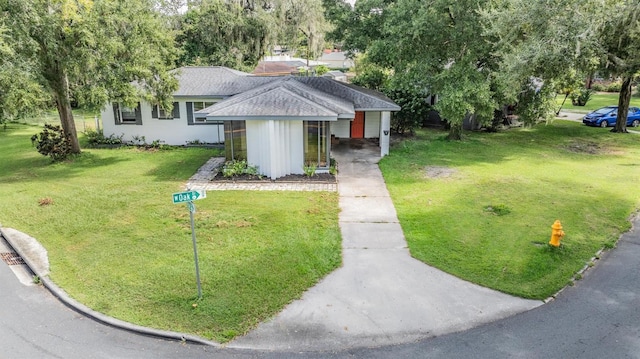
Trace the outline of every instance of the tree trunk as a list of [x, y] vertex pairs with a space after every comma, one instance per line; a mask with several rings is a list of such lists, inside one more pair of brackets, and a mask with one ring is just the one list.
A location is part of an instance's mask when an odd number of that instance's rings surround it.
[[68, 79], [66, 73], [61, 73], [54, 89], [56, 105], [59, 115], [63, 131], [69, 137], [71, 144], [71, 153], [78, 154], [81, 152], [71, 106], [70, 101]]
[[450, 123], [450, 127], [448, 136], [447, 137], [448, 140], [454, 140], [458, 141], [462, 139], [462, 124], [461, 122], [457, 122], [455, 123]]
[[624, 76], [619, 96], [618, 107], [616, 122], [615, 127], [610, 131], [612, 132], [627, 133], [626, 124], [628, 115], [628, 111], [631, 97], [631, 84], [632, 76]]
[[562, 108], [563, 108], [565, 102], [569, 95], [568, 91], [565, 95], [565, 96], [559, 108], [556, 113], [556, 117], [560, 113]]

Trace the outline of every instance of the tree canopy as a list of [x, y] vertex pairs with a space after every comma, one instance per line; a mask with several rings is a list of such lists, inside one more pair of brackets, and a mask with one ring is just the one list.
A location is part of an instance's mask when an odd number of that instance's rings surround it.
[[324, 17], [324, 10], [321, 0], [298, 1], [294, 0], [253, 1], [245, 0], [201, 0], [190, 4], [189, 9], [183, 17], [180, 28], [181, 32], [177, 39], [182, 52], [178, 65], [222, 65], [245, 71], [253, 70], [262, 56], [266, 54], [271, 46], [278, 45], [293, 49], [302, 49], [302, 57], [315, 58], [324, 47], [324, 33], [331, 28]]
[[271, 23], [270, 16], [260, 7], [248, 9], [239, 3], [220, 0], [209, 0], [196, 7], [189, 9], [182, 20], [181, 33], [176, 40], [182, 51], [179, 61], [179, 65], [217, 65], [229, 67], [244, 71], [252, 71], [273, 40], [274, 35], [271, 31]]
[[[21, 66], [25, 76], [43, 90], [38, 93], [56, 105], [64, 132], [71, 140], [72, 153], [79, 153], [80, 149], [70, 104], [72, 98], [82, 105], [99, 108], [109, 100], [116, 100], [131, 104], [143, 97], [171, 108], [171, 95], [178, 84], [169, 71], [173, 65], [176, 52], [173, 43], [173, 34], [167, 30], [151, 0], [0, 0], [1, 19], [0, 27], [6, 29], [5, 40], [13, 55], [11, 62], [14, 66]], [[0, 78], [0, 87], [7, 85], [6, 78]]]

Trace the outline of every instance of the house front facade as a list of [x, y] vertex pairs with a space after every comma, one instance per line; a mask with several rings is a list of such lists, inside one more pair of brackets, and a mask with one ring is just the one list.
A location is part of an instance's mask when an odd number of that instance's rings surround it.
[[128, 108], [115, 102], [102, 110], [104, 136], [122, 136], [125, 142], [135, 142], [143, 139], [148, 142], [157, 141], [172, 145], [184, 145], [190, 143], [224, 143], [227, 159], [245, 159], [250, 164], [257, 167], [260, 173], [273, 179], [289, 174], [303, 174], [305, 166], [315, 166], [319, 172], [328, 171], [330, 164], [331, 139], [378, 139], [382, 156], [388, 154], [391, 112], [400, 110], [397, 105], [380, 93], [330, 79], [318, 77], [265, 77], [255, 76], [222, 67], [185, 67], [177, 70], [179, 88], [174, 94], [174, 109], [169, 113], [158, 106], [141, 101], [135, 108]]

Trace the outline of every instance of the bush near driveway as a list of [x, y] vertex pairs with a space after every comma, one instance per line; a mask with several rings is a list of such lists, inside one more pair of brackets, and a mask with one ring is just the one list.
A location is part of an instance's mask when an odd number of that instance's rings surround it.
[[196, 226], [203, 294], [203, 299], [198, 301], [188, 212], [184, 204], [173, 205], [171, 193], [181, 191], [185, 181], [215, 152], [201, 148], [180, 148], [168, 150], [145, 150], [133, 147], [113, 149], [86, 149], [71, 161], [53, 164], [32, 149], [29, 137], [40, 127], [9, 124], [7, 131], [0, 130], [0, 221], [3, 226], [15, 228], [38, 239], [48, 251], [51, 267], [51, 278], [74, 298], [95, 310], [120, 319], [149, 327], [195, 334], [223, 342], [247, 331], [258, 323], [274, 315], [341, 263], [340, 234], [338, 224], [338, 198], [336, 193], [286, 192], [210, 191], [205, 199], [196, 201]]
[[[550, 296], [569, 283], [571, 278], [602, 248], [612, 246], [622, 232], [630, 228], [629, 217], [640, 205], [640, 195], [636, 192], [640, 159], [640, 136], [632, 134], [614, 134], [607, 131], [595, 131], [575, 122], [556, 120], [550, 125], [539, 125], [530, 129], [513, 129], [498, 133], [470, 132], [464, 141], [452, 142], [444, 140], [447, 134], [433, 130], [421, 130], [415, 138], [406, 140], [393, 147], [389, 156], [381, 160], [380, 165], [412, 255], [420, 260], [464, 279], [511, 294], [529, 298], [541, 299]], [[559, 249], [549, 248], [551, 226], [557, 218], [561, 221], [566, 234]], [[449, 169], [446, 176], [429, 175], [443, 172], [443, 168]], [[433, 172], [434, 167], [442, 170]]]

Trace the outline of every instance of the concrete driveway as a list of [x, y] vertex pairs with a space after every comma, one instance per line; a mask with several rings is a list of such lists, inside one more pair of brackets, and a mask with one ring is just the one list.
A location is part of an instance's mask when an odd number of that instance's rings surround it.
[[410, 342], [429, 337], [463, 330], [540, 306], [543, 302], [517, 298], [464, 281], [425, 264], [411, 257], [391, 199], [378, 166], [379, 148], [365, 143], [362, 148], [353, 149], [347, 143], [333, 148], [332, 154], [338, 162], [338, 186], [340, 210], [339, 222], [343, 239], [343, 265], [305, 293], [302, 298], [290, 304], [277, 316], [246, 335], [231, 342], [227, 347], [275, 350], [300, 350], [305, 351], [336, 350]]

